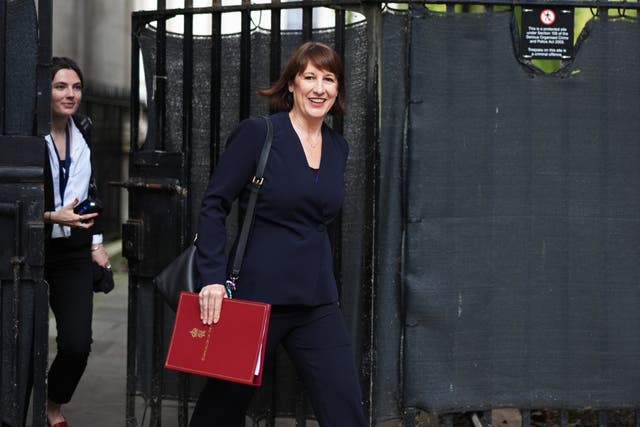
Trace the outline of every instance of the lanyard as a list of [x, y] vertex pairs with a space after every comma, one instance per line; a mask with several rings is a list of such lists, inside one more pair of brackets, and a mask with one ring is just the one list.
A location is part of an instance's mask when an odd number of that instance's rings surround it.
[[55, 151], [58, 158], [59, 170], [59, 186], [61, 201], [61, 205], [64, 206], [64, 195], [68, 180], [71, 161], [70, 144], [70, 134], [69, 127], [68, 124], [65, 128], [65, 149], [66, 153], [63, 167], [62, 162], [59, 153], [56, 146], [52, 135], [50, 135], [52, 140]]

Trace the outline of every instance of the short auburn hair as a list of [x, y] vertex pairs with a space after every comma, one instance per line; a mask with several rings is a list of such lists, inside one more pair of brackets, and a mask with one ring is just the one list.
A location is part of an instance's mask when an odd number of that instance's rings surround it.
[[268, 89], [257, 90], [259, 94], [268, 99], [269, 109], [277, 111], [290, 111], [294, 105], [293, 96], [289, 91], [289, 84], [292, 83], [297, 75], [303, 73], [309, 62], [321, 70], [328, 71], [334, 74], [337, 80], [338, 86], [338, 95], [336, 100], [329, 113], [335, 115], [343, 115], [345, 110], [345, 92], [344, 73], [341, 59], [336, 51], [325, 44], [317, 42], [310, 41], [302, 44], [290, 57], [278, 80]]

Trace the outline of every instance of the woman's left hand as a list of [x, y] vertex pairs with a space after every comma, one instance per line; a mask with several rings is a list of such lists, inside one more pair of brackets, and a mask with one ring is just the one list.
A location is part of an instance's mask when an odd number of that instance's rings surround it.
[[73, 211], [74, 206], [78, 203], [78, 199], [76, 197], [72, 202], [64, 206], [59, 211], [52, 211], [49, 216], [49, 221], [55, 223], [72, 227], [83, 228], [87, 229], [93, 226], [94, 222], [94, 218], [99, 215], [95, 213], [81, 215], [77, 214]]
[[91, 248], [91, 253], [93, 261], [99, 265], [104, 268], [110, 269], [111, 267], [108, 255], [102, 244], [94, 244]]

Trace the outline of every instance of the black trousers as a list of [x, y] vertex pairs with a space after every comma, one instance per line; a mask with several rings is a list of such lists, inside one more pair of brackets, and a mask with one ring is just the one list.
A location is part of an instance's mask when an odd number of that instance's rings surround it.
[[46, 260], [45, 277], [50, 287], [50, 306], [56, 320], [57, 336], [57, 353], [49, 369], [48, 376], [48, 396], [51, 401], [61, 404], [69, 403], [86, 367], [92, 341], [92, 321], [93, 299], [92, 272], [90, 249], [90, 243], [80, 245], [73, 239], [52, 239], [46, 249]]
[[[351, 344], [340, 308], [337, 304], [315, 307], [272, 307], [265, 359], [265, 364], [273, 357], [278, 344], [282, 344], [292, 360], [303, 381], [310, 398], [317, 419], [321, 427], [361, 427], [369, 425], [365, 421], [361, 398], [361, 392]], [[190, 427], [229, 427], [244, 426], [245, 414], [254, 391], [255, 387], [209, 378], [198, 399], [191, 420]]]

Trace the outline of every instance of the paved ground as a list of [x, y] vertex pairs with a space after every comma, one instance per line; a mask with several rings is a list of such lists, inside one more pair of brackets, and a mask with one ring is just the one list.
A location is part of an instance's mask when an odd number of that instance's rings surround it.
[[[109, 294], [95, 294], [94, 301], [93, 336], [94, 341], [87, 369], [71, 402], [63, 408], [66, 417], [71, 427], [101, 426], [125, 426], [126, 356], [128, 279], [126, 273], [126, 265], [120, 256], [120, 241], [107, 245], [107, 251], [110, 255], [115, 273], [116, 288]], [[55, 320], [50, 316], [50, 361], [55, 351]]]

